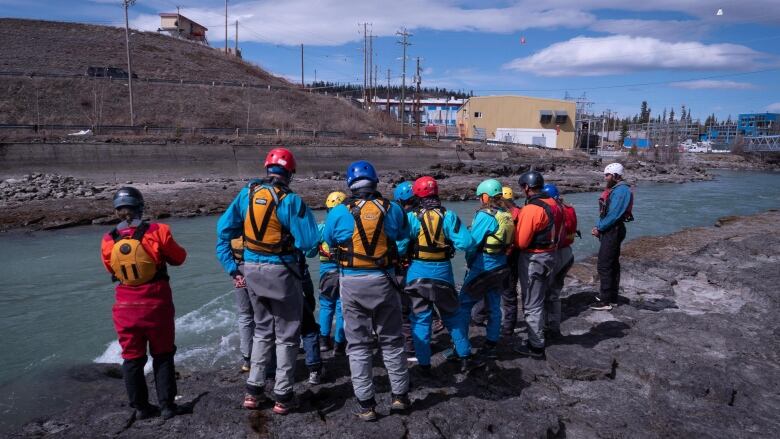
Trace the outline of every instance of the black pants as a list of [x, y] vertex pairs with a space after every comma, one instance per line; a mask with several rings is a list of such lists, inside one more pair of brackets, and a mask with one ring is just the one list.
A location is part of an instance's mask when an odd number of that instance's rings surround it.
[[600, 234], [600, 246], [598, 256], [597, 270], [600, 278], [600, 288], [599, 297], [603, 302], [612, 303], [617, 303], [620, 279], [620, 252], [621, 244], [625, 238], [626, 234], [625, 224], [621, 222]]
[[[160, 407], [169, 406], [173, 404], [177, 391], [177, 386], [175, 377], [174, 356], [175, 351], [167, 354], [153, 355], [153, 370], [156, 390]], [[138, 409], [144, 409], [149, 407], [147, 386], [144, 374], [144, 367], [147, 361], [147, 356], [130, 360], [124, 360], [122, 367], [124, 379], [131, 407]]]
[[304, 305], [301, 323], [301, 335], [307, 335], [316, 332], [318, 335], [320, 331], [320, 327], [315, 318], [314, 313], [316, 305], [316, 301], [314, 293], [314, 288], [308, 267], [304, 271], [304, 278], [302, 282], [304, 297]]

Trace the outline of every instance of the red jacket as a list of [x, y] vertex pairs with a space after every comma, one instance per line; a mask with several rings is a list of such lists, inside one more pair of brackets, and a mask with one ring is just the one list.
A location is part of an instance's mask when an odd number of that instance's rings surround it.
[[561, 232], [558, 248], [565, 248], [571, 246], [574, 242], [578, 226], [576, 213], [574, 208], [570, 205], [561, 202], [560, 205], [562, 207], [564, 223]]
[[[533, 204], [527, 204], [520, 209], [519, 218], [515, 228], [514, 240], [515, 246], [520, 250], [524, 252], [537, 253], [550, 252], [556, 250], [559, 233], [563, 225], [563, 215], [556, 201], [550, 197], [540, 198], [540, 201], [549, 205], [553, 216], [553, 223], [548, 236], [540, 236], [548, 228], [549, 220], [547, 213], [543, 208]], [[551, 241], [550, 245], [539, 248], [529, 248], [536, 238]]]
[[[153, 222], [141, 239], [141, 244], [149, 255], [158, 265], [158, 269], [164, 269], [165, 264], [177, 266], [182, 264], [186, 258], [186, 251], [173, 238], [168, 225]], [[125, 303], [129, 305], [157, 305], [167, 303], [173, 304], [167, 280], [162, 279], [137, 286], [133, 286], [118, 284], [116, 288], [116, 300], [117, 304]], [[109, 232], [103, 238], [101, 245], [102, 262], [109, 273], [114, 274], [110, 264], [111, 258], [111, 252], [114, 245], [114, 241]], [[117, 230], [121, 236], [128, 236], [132, 235], [135, 225]]]

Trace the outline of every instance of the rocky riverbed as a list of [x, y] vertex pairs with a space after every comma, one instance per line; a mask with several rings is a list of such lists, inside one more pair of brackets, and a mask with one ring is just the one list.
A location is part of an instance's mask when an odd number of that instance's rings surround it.
[[[127, 405], [117, 365], [87, 365], [70, 370], [55, 384], [74, 396], [60, 414], [28, 423], [11, 437], [159, 437], [388, 438], [633, 437], [727, 437], [774, 438], [780, 430], [780, 331], [780, 297], [776, 291], [780, 280], [780, 212], [772, 211], [752, 216], [722, 218], [712, 227], [689, 229], [667, 236], [636, 239], [624, 246], [621, 306], [611, 311], [591, 311], [588, 306], [597, 287], [593, 257], [574, 266], [564, 291], [562, 338], [548, 348], [546, 361], [520, 358], [510, 348], [525, 334], [501, 341], [499, 359], [465, 377], [437, 354], [446, 346], [446, 334], [436, 335], [434, 362], [437, 379], [424, 379], [413, 366], [413, 410], [407, 414], [388, 415], [389, 385], [382, 368], [375, 369], [381, 420], [371, 424], [359, 423], [352, 413], [354, 408], [346, 360], [325, 355], [326, 382], [315, 387], [304, 384], [304, 367], [300, 359], [297, 389], [302, 404], [299, 411], [283, 418], [272, 414], [269, 405], [253, 413], [241, 408], [244, 376], [233, 370], [181, 371], [179, 382], [182, 404], [193, 412], [165, 422], [160, 419], [135, 421]], [[481, 328], [472, 328], [476, 348], [483, 343]]]
[[[45, 230], [91, 224], [108, 224], [114, 221], [110, 200], [115, 190], [123, 185], [134, 185], [142, 191], [147, 202], [146, 214], [151, 218], [184, 217], [222, 213], [246, 181], [231, 175], [220, 175], [203, 178], [194, 173], [190, 176], [173, 179], [150, 172], [142, 177], [124, 181], [118, 173], [111, 182], [105, 181], [105, 172], [93, 175], [83, 170], [79, 175], [32, 173], [11, 176], [0, 181], [0, 231], [14, 229]], [[415, 179], [422, 175], [432, 175], [439, 179], [442, 199], [449, 201], [473, 199], [476, 186], [484, 178], [497, 178], [507, 185], [517, 188], [517, 177], [531, 168], [543, 172], [547, 180], [557, 183], [563, 193], [598, 191], [603, 185], [603, 160], [592, 160], [580, 153], [523, 149], [496, 153], [506, 157], [501, 161], [472, 159], [468, 152], [453, 150], [453, 158], [426, 166], [389, 162], [384, 166], [378, 166], [382, 183], [379, 190], [390, 197], [394, 185], [401, 181]], [[680, 183], [713, 178], [707, 166], [695, 161], [683, 161], [677, 164], [663, 164], [641, 159], [626, 160], [627, 180], [633, 183], [656, 182]], [[297, 176], [291, 186], [312, 208], [322, 209], [328, 192], [344, 189], [344, 170], [327, 167]]]

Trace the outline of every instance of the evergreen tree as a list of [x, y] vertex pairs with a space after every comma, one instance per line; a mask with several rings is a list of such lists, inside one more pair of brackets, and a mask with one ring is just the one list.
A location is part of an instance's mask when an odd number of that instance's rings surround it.
[[667, 111], [665, 107], [664, 108], [663, 113], [661, 119], [662, 122], [666, 122], [667, 120]]
[[625, 120], [621, 126], [619, 143], [622, 147], [624, 145], [624, 141], [628, 136], [628, 124]]
[[650, 115], [647, 103], [647, 101], [642, 101], [640, 111], [640, 121], [641, 123], [645, 123], [649, 121], [649, 115]]
[[675, 121], [675, 113], [673, 108], [672, 108], [669, 113], [668, 123], [669, 122], [671, 123]]

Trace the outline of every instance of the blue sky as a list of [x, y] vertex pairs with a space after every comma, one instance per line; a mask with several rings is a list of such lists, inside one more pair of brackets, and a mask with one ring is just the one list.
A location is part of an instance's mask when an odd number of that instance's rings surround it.
[[[306, 81], [319, 80], [362, 83], [361, 23], [366, 22], [376, 39], [374, 63], [379, 67], [381, 81], [386, 84], [387, 68], [391, 69], [391, 83], [400, 83], [402, 51], [395, 32], [405, 26], [412, 35], [407, 72], [410, 77], [416, 56], [422, 59], [424, 85], [470, 90], [479, 95], [518, 94], [556, 98], [586, 93], [597, 113], [609, 109], [625, 116], [638, 112], [641, 100], [647, 100], [654, 113], [673, 107], [678, 114], [682, 104], [692, 109], [694, 117], [704, 118], [711, 112], [722, 118], [743, 112], [780, 111], [780, 10], [777, 0], [663, 0], [645, 1], [617, 0], [494, 0], [472, 1], [444, 0], [257, 0], [229, 0], [229, 37], [232, 46], [235, 19], [239, 21], [239, 42], [246, 59], [296, 82], [300, 80], [300, 43], [304, 44]], [[123, 20], [120, 0], [0, 0], [0, 16], [33, 18], [119, 25]], [[207, 26], [210, 44], [218, 47], [224, 44], [224, 0], [138, 0], [131, 10], [131, 27], [155, 31], [159, 24], [158, 12], [173, 12], [179, 3], [183, 14]]]

